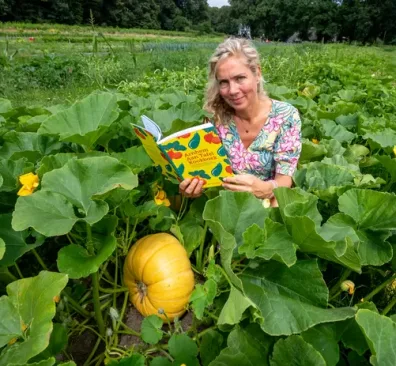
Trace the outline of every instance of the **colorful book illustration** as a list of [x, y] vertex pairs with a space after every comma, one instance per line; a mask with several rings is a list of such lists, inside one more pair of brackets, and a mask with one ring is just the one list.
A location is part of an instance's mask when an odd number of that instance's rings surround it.
[[204, 180], [204, 187], [207, 188], [221, 185], [223, 178], [233, 176], [233, 174], [228, 157], [215, 128], [212, 123], [207, 123], [182, 130], [167, 137], [163, 137], [160, 127], [148, 117], [143, 115], [141, 117], [144, 127], [136, 125], [132, 125], [135, 132], [147, 153], [153, 161], [161, 170], [163, 174], [172, 180], [176, 179], [179, 182], [185, 179], [197, 177]]

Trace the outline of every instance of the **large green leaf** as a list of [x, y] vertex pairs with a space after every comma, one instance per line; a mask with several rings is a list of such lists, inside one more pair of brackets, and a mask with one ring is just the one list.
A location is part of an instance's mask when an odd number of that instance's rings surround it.
[[396, 196], [392, 194], [382, 192], [378, 192], [370, 190], [356, 189], [351, 189], [343, 194], [339, 199], [339, 210], [344, 213], [352, 217], [358, 225], [359, 229], [382, 230], [396, 230]]
[[169, 340], [168, 344], [169, 352], [174, 359], [173, 365], [179, 365], [184, 364], [194, 366], [199, 366], [199, 363], [197, 359], [198, 353], [198, 348], [195, 342], [189, 337], [185, 333], [179, 334], [174, 333]]
[[393, 129], [387, 128], [381, 131], [366, 133], [363, 137], [363, 138], [368, 139], [378, 144], [383, 148], [392, 147], [396, 145], [396, 133]]
[[3, 114], [9, 112], [12, 108], [11, 100], [10, 102], [9, 100], [4, 98], [0, 98], [0, 114]]
[[[24, 197], [20, 197], [17, 201], [13, 215], [12, 224], [12, 228], [17, 231], [24, 230], [31, 227], [46, 236], [64, 235], [68, 233], [79, 219], [74, 212], [73, 205], [63, 196], [59, 194], [46, 191], [39, 191], [31, 195]], [[107, 211], [102, 212], [104, 216]]]
[[102, 92], [104, 93], [94, 93], [65, 110], [58, 112], [51, 116], [43, 122], [38, 131], [39, 134], [50, 135], [59, 135], [60, 141], [65, 141], [74, 142], [85, 146], [88, 148], [92, 147], [99, 138], [118, 117], [117, 106], [117, 99], [114, 94]]
[[223, 338], [222, 334], [214, 330], [210, 329], [205, 333], [204, 333], [201, 339], [200, 346], [200, 358], [203, 366], [208, 366], [220, 353], [223, 347]]
[[153, 163], [151, 159], [147, 154], [143, 147], [144, 146], [134, 146], [124, 151], [126, 152], [116, 153], [112, 154], [112, 156], [118, 159], [123, 163], [129, 166], [134, 173], [136, 174], [144, 170], [149, 167], [153, 166]]
[[57, 263], [60, 271], [67, 274], [71, 278], [75, 279], [88, 276], [89, 274], [97, 272], [99, 268], [111, 255], [114, 251], [117, 245], [117, 241], [114, 234], [118, 221], [116, 216], [110, 216], [104, 218], [92, 226], [92, 244], [94, 247], [94, 252], [90, 253], [85, 247], [75, 244], [71, 244], [59, 250]]
[[30, 234], [28, 230], [22, 231], [14, 231], [11, 226], [12, 216], [11, 214], [0, 214], [0, 238], [4, 239], [6, 252], [4, 256], [0, 261], [0, 267], [6, 267], [15, 264], [15, 261], [23, 255], [23, 254], [40, 245], [44, 242], [44, 238], [40, 235], [36, 235], [34, 243], [27, 244], [27, 240]]
[[260, 311], [263, 319], [261, 326], [266, 333], [273, 335], [288, 335], [302, 332], [318, 324], [345, 320], [354, 316], [355, 312], [353, 308], [326, 309], [328, 297], [328, 290], [315, 260], [304, 260], [298, 262], [290, 268], [280, 263], [274, 262], [265, 263], [253, 270], [247, 270], [240, 276], [246, 296], [252, 301]]
[[239, 323], [245, 310], [249, 307], [255, 305], [250, 299], [246, 297], [237, 289], [233, 286], [231, 286], [231, 290], [227, 301], [223, 307], [219, 316], [218, 323], [222, 325], [225, 324], [229, 324], [231, 325]]
[[250, 193], [241, 192], [221, 191], [219, 196], [211, 200], [207, 201], [203, 214], [203, 218], [207, 221], [209, 226], [220, 245], [221, 262], [226, 272], [236, 286], [240, 288], [240, 282], [231, 269], [231, 260], [238, 247], [243, 244], [243, 234], [247, 228], [256, 223], [260, 227], [264, 227], [264, 222], [269, 213], [262, 205], [261, 202]]
[[309, 162], [317, 159], [325, 155], [326, 155], [327, 151], [326, 147], [322, 144], [315, 144], [312, 142], [308, 140], [303, 140], [302, 147], [301, 155], [300, 158], [300, 162]]
[[196, 284], [195, 288], [190, 297], [191, 305], [194, 311], [194, 315], [195, 315], [197, 319], [202, 320], [204, 313], [205, 308], [212, 305], [214, 299], [217, 293], [217, 285], [216, 281], [212, 279], [208, 279], [203, 285], [200, 284]]
[[320, 123], [321, 129], [324, 136], [329, 137], [338, 141], [341, 143], [345, 142], [350, 143], [357, 135], [354, 133], [350, 132], [344, 127], [335, 123], [334, 121], [328, 120], [321, 120]]
[[0, 323], [0, 348], [16, 337], [19, 341], [13, 345], [9, 346], [4, 350], [0, 359], [0, 366], [8, 365], [16, 361], [21, 364], [25, 363], [31, 358], [43, 351], [48, 346], [51, 333], [53, 326], [51, 321], [55, 314], [55, 304], [53, 298], [59, 295], [68, 282], [67, 275], [43, 271], [37, 276], [16, 281], [7, 286], [7, 290], [8, 296], [4, 296], [0, 298], [0, 317], [2, 320]]
[[371, 364], [377, 366], [394, 366], [396, 363], [396, 323], [386, 316], [382, 316], [370, 310], [362, 309], [356, 315], [356, 320], [365, 335], [369, 345], [372, 355], [370, 359]]
[[172, 107], [166, 110], [162, 109], [155, 110], [152, 115], [153, 115], [153, 120], [158, 124], [164, 134], [168, 135], [173, 133], [200, 123], [205, 115], [202, 109], [194, 103], [185, 103], [181, 105], [181, 108]]
[[62, 145], [56, 138], [45, 136], [40, 136], [32, 132], [22, 132], [10, 131], [3, 137], [5, 141], [4, 145], [0, 148], [0, 158], [16, 160], [24, 158], [34, 163], [40, 158], [60, 149]]
[[309, 329], [301, 334], [302, 338], [308, 343], [312, 345], [322, 356], [325, 360], [327, 366], [336, 366], [339, 360], [340, 352], [338, 344], [339, 338], [335, 324], [328, 323], [326, 324], [320, 324], [314, 327]]
[[376, 155], [375, 158], [386, 168], [389, 173], [391, 177], [391, 181], [394, 182], [396, 182], [396, 159], [392, 159], [390, 156], [384, 155]]
[[320, 233], [322, 229], [320, 225], [321, 217], [316, 207], [317, 199], [315, 196], [304, 193], [300, 190], [293, 190], [285, 188], [278, 188], [275, 193], [279, 204], [282, 216], [294, 243], [297, 245], [300, 251], [308, 253], [312, 253], [324, 259], [342, 264], [359, 273], [361, 269], [360, 259], [353, 246], [345, 237], [335, 241], [329, 240]]
[[270, 364], [272, 366], [283, 366], [287, 365], [300, 366], [326, 366], [325, 360], [322, 356], [313, 346], [308, 343], [300, 336], [294, 335], [285, 339], [281, 339], [275, 344]]
[[[30, 227], [47, 236], [62, 235], [70, 231], [76, 221], [80, 219], [85, 221], [91, 225], [99, 221], [108, 211], [108, 204], [97, 197], [120, 187], [130, 190], [138, 185], [137, 178], [128, 167], [122, 164], [115, 158], [105, 156], [80, 159], [73, 159], [61, 168], [50, 171], [44, 175], [41, 184], [41, 190], [29, 196], [18, 198], [13, 217], [13, 228], [18, 231]], [[74, 212], [73, 206], [77, 209], [78, 213]]]
[[292, 238], [287, 231], [285, 226], [268, 218], [266, 220], [264, 230], [255, 224], [248, 228], [243, 235], [244, 244], [238, 248], [240, 254], [245, 254], [249, 258], [260, 257], [267, 260], [274, 259], [291, 267], [297, 261], [296, 252], [296, 247], [293, 242]]
[[223, 349], [220, 354], [208, 366], [258, 366], [256, 365], [264, 366], [269, 365], [268, 360], [269, 351], [274, 341], [274, 339], [264, 333], [257, 324], [250, 324], [246, 327], [236, 326], [229, 335], [227, 341], [227, 348]]

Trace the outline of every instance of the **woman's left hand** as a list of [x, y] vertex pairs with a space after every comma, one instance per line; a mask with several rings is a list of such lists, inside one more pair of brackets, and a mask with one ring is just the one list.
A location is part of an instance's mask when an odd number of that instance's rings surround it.
[[226, 189], [237, 192], [249, 192], [253, 193], [256, 197], [261, 199], [268, 198], [272, 195], [273, 186], [271, 183], [263, 181], [257, 177], [253, 175], [249, 174], [240, 174], [230, 177], [224, 178], [222, 186]]

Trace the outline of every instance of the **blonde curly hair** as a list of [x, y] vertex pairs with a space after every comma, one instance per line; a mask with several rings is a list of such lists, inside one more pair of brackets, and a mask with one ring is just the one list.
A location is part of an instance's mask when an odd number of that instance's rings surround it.
[[[218, 82], [216, 76], [218, 62], [232, 56], [241, 56], [245, 63], [250, 69], [256, 75], [260, 66], [260, 61], [258, 52], [251, 42], [246, 39], [236, 38], [231, 38], [227, 39], [218, 46], [209, 61], [209, 74], [204, 105], [204, 109], [209, 112], [214, 114], [214, 122], [225, 124], [229, 123], [234, 113], [234, 109], [227, 104], [220, 94]], [[264, 85], [264, 80], [261, 76], [257, 89], [260, 98], [266, 95], [263, 85]]]

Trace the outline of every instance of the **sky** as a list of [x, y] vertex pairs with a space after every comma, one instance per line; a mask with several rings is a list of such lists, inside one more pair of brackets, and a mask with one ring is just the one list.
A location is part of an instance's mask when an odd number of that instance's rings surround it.
[[208, 2], [209, 6], [214, 7], [220, 7], [225, 5], [229, 5], [228, 0], [208, 0]]

